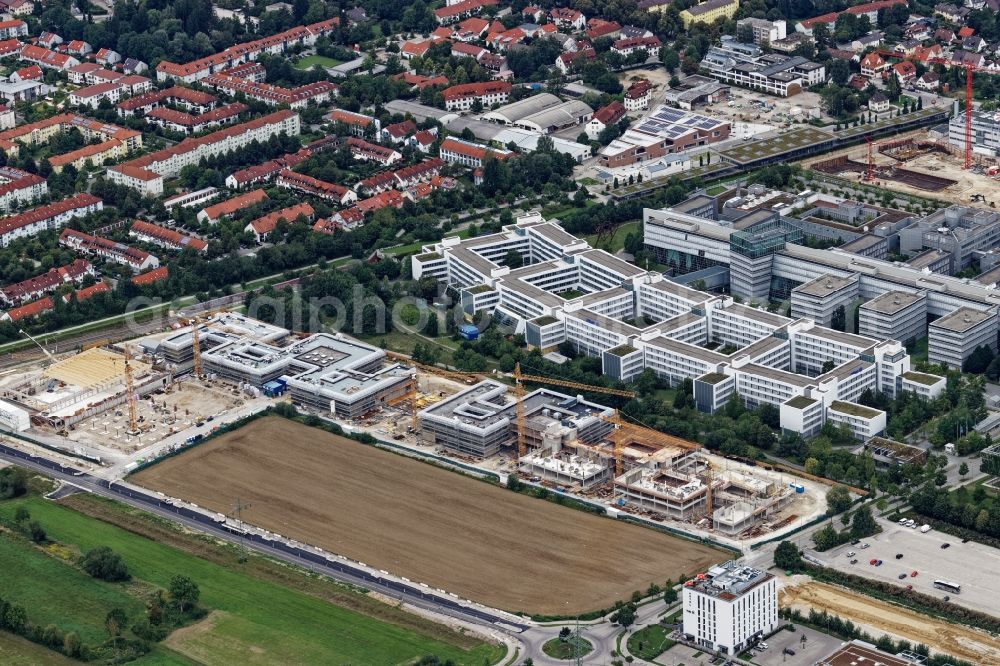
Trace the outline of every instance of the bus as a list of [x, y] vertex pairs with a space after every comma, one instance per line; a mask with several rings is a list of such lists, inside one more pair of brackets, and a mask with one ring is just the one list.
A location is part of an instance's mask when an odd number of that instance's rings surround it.
[[961, 585], [942, 580], [935, 580], [933, 584], [936, 588], [944, 590], [953, 594], [959, 594], [961, 590]]

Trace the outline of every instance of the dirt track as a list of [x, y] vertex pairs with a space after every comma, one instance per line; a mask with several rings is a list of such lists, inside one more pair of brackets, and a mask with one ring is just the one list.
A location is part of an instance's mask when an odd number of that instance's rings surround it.
[[842, 618], [851, 620], [876, 637], [884, 633], [916, 643], [922, 643], [934, 650], [978, 664], [1000, 664], [1000, 641], [986, 633], [961, 625], [953, 624], [921, 615], [909, 610], [860, 595], [840, 587], [807, 580], [787, 582], [779, 594], [779, 606], [784, 607], [793, 607], [805, 612], [810, 608], [827, 611]]
[[242, 516], [247, 522], [498, 608], [542, 614], [565, 614], [604, 607], [650, 585], [704, 570], [709, 564], [726, 558], [722, 551], [646, 529], [598, 517], [520, 495], [451, 472], [276, 417], [262, 419], [144, 471], [132, 479], [139, 484], [229, 515], [236, 497], [252, 505]]

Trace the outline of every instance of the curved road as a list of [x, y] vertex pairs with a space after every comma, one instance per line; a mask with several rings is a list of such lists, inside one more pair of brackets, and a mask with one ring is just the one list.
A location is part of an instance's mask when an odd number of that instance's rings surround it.
[[255, 551], [330, 577], [336, 580], [368, 589], [399, 600], [410, 605], [467, 622], [508, 633], [519, 634], [529, 629], [528, 625], [459, 602], [447, 596], [417, 586], [382, 577], [338, 559], [330, 559], [305, 548], [253, 534], [242, 535], [202, 513], [186, 508], [167, 503], [154, 495], [96, 477], [71, 467], [0, 444], [0, 458], [75, 486], [91, 493], [122, 502], [230, 542], [242, 544]]

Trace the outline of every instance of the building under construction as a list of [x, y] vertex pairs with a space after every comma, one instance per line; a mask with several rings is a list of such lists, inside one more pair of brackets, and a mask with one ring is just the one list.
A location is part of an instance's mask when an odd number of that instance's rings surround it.
[[233, 313], [224, 313], [188, 326], [163, 339], [146, 343], [151, 352], [178, 371], [200, 367], [201, 373], [243, 386], [252, 391], [262, 389], [269, 383], [278, 382], [282, 392], [287, 391], [294, 402], [345, 419], [355, 419], [408, 395], [416, 382], [414, 370], [410, 367], [387, 361], [386, 353], [381, 349], [338, 334], [318, 333], [296, 340], [289, 330]]
[[[516, 446], [517, 438], [517, 403], [510, 386], [493, 380], [486, 380], [421, 410], [418, 414], [421, 440], [428, 445], [439, 445], [452, 452], [479, 458], [492, 457], [505, 448]], [[524, 440], [527, 449], [535, 453], [552, 455], [578, 443], [593, 445], [599, 444], [614, 427], [610, 420], [614, 413], [611, 408], [546, 389], [539, 389], [524, 396], [523, 403], [525, 426]]]
[[724, 470], [716, 470], [714, 464], [701, 450], [681, 447], [665, 447], [649, 455], [636, 466], [615, 478], [615, 490], [624, 496], [625, 503], [668, 518], [688, 522], [710, 521], [711, 530], [733, 536], [758, 524], [781, 509], [795, 494], [794, 488], [780, 486], [775, 480], [751, 472], [752, 468], [741, 469], [735, 464]]
[[32, 424], [52, 427], [57, 430], [71, 428], [83, 420], [116, 408], [128, 402], [130, 382], [132, 396], [137, 399], [168, 386], [173, 379], [170, 372], [138, 360], [129, 360], [129, 367], [126, 373], [126, 357], [131, 355], [127, 350], [94, 348], [52, 363], [37, 373], [26, 372], [0, 388], [0, 398], [28, 412]]

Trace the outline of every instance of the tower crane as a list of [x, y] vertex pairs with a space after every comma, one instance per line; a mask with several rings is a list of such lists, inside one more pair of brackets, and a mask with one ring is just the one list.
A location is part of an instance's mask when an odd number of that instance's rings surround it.
[[995, 74], [994, 70], [971, 63], [961, 62], [955, 62], [942, 58], [932, 58], [927, 62], [942, 65], [946, 67], [959, 67], [965, 69], [966, 75], [965, 108], [964, 139], [964, 169], [971, 169], [973, 165], [972, 118], [973, 92], [973, 79], [975, 71], [980, 71]]
[[130, 362], [131, 352], [126, 345], [124, 366], [126, 385], [126, 400], [128, 413], [129, 425], [128, 434], [133, 435], [138, 435], [140, 431], [138, 425], [136, 410], [136, 400], [134, 384], [134, 376]]

